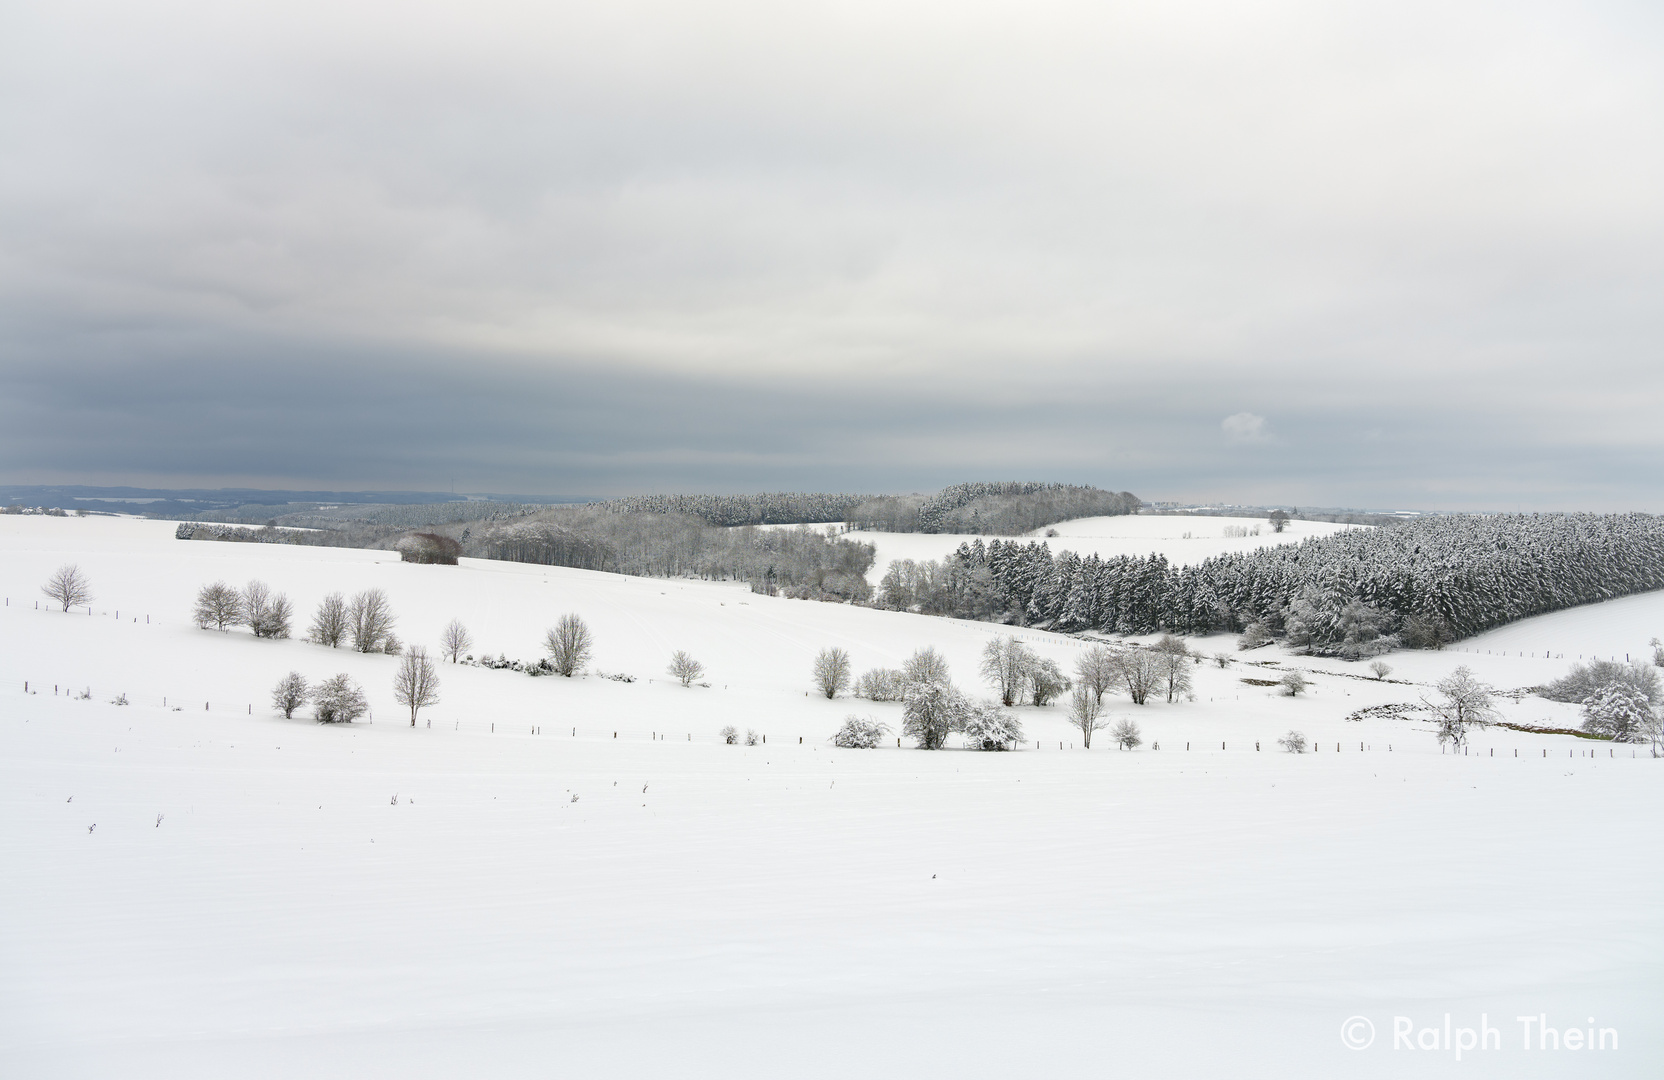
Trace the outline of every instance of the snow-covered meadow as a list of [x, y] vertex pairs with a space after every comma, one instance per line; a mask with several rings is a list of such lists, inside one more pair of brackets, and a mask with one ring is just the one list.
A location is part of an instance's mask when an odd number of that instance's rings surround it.
[[[897, 706], [810, 696], [809, 664], [823, 645], [848, 648], [858, 672], [934, 644], [974, 691], [977, 656], [999, 627], [755, 595], [737, 587], [465, 560], [461, 567], [409, 566], [387, 552], [175, 541], [166, 522], [0, 517], [0, 1074], [22, 1076], [1022, 1076], [1085, 1070], [1127, 1076], [1651, 1076], [1664, 1040], [1664, 879], [1646, 831], [1664, 804], [1662, 763], [1607, 744], [1491, 728], [1462, 757], [1443, 755], [1425, 723], [1344, 717], [1365, 705], [1412, 701], [1460, 662], [1504, 689], [1560, 675], [1584, 633], [1594, 653], [1655, 636], [1656, 598], [1637, 597], [1591, 632], [1576, 627], [1589, 608], [1534, 620], [1538, 654], [1395, 653], [1388, 682], [1369, 679], [1362, 666], [1259, 651], [1196, 668], [1196, 701], [1112, 709], [1143, 723], [1143, 748], [1081, 750], [1061, 706], [1020, 710], [1032, 740], [1021, 754], [833, 750], [826, 738], [851, 711], [900, 725]], [[596, 633], [593, 669], [637, 679], [554, 678], [444, 664], [440, 702], [414, 731], [390, 694], [395, 658], [197, 629], [188, 613], [199, 584], [261, 579], [296, 602], [300, 630], [325, 592], [384, 588], [405, 641], [435, 647], [444, 622], [460, 617], [482, 652], [532, 660], [558, 614], [580, 612]], [[273, 714], [269, 687], [292, 668], [313, 678], [348, 671], [369, 693], [375, 722], [330, 728]], [[1617, 1050], [1522, 1050], [1519, 1015], [1545, 1014], [1554, 1029], [1616, 1028]], [[68, 561], [92, 578], [92, 615], [36, 609], [40, 581]], [[1394, 1049], [1394, 1017], [1440, 1032], [1497, 1029], [1500, 1049]], [[1516, 722], [1572, 726], [1576, 709], [1528, 697], [1502, 706]], [[675, 648], [704, 661], [710, 687], [680, 688], [662, 672]], [[1023, 630], [1029, 646], [1071, 670], [1080, 640]], [[1313, 692], [1293, 700], [1243, 678], [1274, 679], [1290, 666], [1309, 672]], [[1292, 727], [1313, 738], [1318, 754], [1279, 754], [1273, 741]], [[1375, 1026], [1370, 1047], [1348, 1050], [1341, 1030], [1356, 1015]], [[766, 746], [719, 745], [726, 724], [768, 735]], [[1222, 637], [1192, 644], [1231, 653]]]
[[[1220, 517], [1121, 515], [1076, 519], [1037, 530], [1020, 539], [1046, 542], [1055, 554], [1068, 549], [1083, 557], [1147, 556], [1153, 552], [1163, 553], [1173, 565], [1190, 565], [1220, 554], [1249, 551], [1274, 544], [1295, 543], [1357, 526], [1298, 520], [1289, 522], [1282, 533], [1276, 533], [1265, 519]], [[964, 544], [997, 538], [964, 534], [897, 533], [856, 530], [843, 535], [875, 546], [876, 557], [868, 578], [875, 586], [891, 563], [898, 560], [941, 560]]]

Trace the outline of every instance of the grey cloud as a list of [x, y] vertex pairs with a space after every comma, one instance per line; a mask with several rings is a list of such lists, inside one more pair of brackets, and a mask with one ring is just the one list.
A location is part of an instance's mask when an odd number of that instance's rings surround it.
[[[196, 4], [33, 6], [0, 44], [0, 121], [9, 167], [0, 174], [0, 439], [8, 478], [432, 486], [457, 471], [471, 488], [586, 493], [669, 488], [921, 488], [976, 476], [1057, 476], [1166, 496], [1407, 505], [1657, 506], [1664, 440], [1652, 418], [1663, 396], [1664, 150], [1646, 137], [1664, 110], [1659, 20], [1637, 6], [1331, 5], [1050, 6], [1024, 13], [917, 5], [802, 7], [719, 3], [527, 8], [483, 2], [390, 15], [376, 5], [289, 3], [208, 18]], [[1232, 415], [1274, 418], [1276, 439], [1262, 438], [1218, 425]]]

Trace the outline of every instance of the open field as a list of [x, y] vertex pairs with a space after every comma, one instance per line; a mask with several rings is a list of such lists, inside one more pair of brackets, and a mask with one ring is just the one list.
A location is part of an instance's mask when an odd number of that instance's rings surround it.
[[[1650, 1076], [1664, 1046], [1664, 873], [1645, 838], [1664, 805], [1664, 763], [1601, 742], [1490, 729], [1467, 756], [1442, 755], [1425, 723], [1344, 717], [1365, 705], [1412, 701], [1462, 661], [1503, 689], [1536, 684], [1564, 670], [1545, 642], [1576, 642], [1582, 609], [1538, 620], [1539, 654], [1395, 653], [1390, 681], [1362, 679], [1361, 666], [1261, 650], [1195, 669], [1196, 701], [1112, 708], [1143, 723], [1143, 748], [1082, 750], [1060, 707], [1020, 710], [1032, 741], [1020, 754], [833, 750], [826, 739], [849, 711], [900, 723], [897, 706], [807, 697], [809, 661], [824, 644], [848, 647], [858, 672], [934, 643], [967, 689], [994, 626], [752, 595], [737, 587], [465, 560], [461, 567], [406, 566], [384, 552], [173, 541], [166, 523], [0, 517], [0, 989], [0, 1073], [9, 1076], [1018, 1076], [1084, 1071], [1129, 1076]], [[395, 658], [196, 629], [187, 616], [197, 585], [256, 577], [291, 595], [303, 625], [324, 592], [385, 588], [405, 640], [435, 646], [443, 622], [461, 617], [483, 651], [536, 659], [543, 630], [564, 610], [582, 613], [598, 638], [594, 667], [639, 681], [548, 678], [444, 664], [440, 702], [414, 731], [390, 697]], [[275, 716], [264, 697], [290, 668], [314, 678], [347, 670], [366, 687], [375, 722], [336, 728]], [[1480, 1052], [1393, 1050], [1393, 1016], [1441, 1030], [1448, 1012], [1455, 1028], [1495, 1027], [1502, 1047]], [[1551, 1028], [1614, 1027], [1618, 1050], [1522, 1051], [1521, 1014], [1547, 1014]], [[36, 610], [39, 582], [70, 560], [93, 579], [92, 614]], [[1503, 705], [1513, 720], [1570, 726], [1576, 709], [1527, 697]], [[677, 647], [706, 662], [710, 687], [683, 690], [661, 673]], [[1242, 680], [1308, 670], [1314, 692], [1296, 700]], [[1070, 668], [1081, 640], [1023, 630], [1030, 646]], [[1377, 1041], [1361, 1053], [1341, 1045], [1343, 1021], [1370, 1018]], [[1272, 740], [1296, 726], [1318, 742], [1319, 754], [1278, 754]], [[714, 734], [725, 723], [767, 734], [767, 746], [720, 746]]]
[[[1045, 528], [1015, 539], [1023, 541], [1036, 540], [1047, 542], [1054, 554], [1068, 549], [1084, 557], [1095, 553], [1103, 558], [1125, 555], [1144, 556], [1160, 551], [1175, 565], [1189, 565], [1223, 553], [1243, 552], [1359, 527], [1322, 522], [1293, 521], [1278, 535], [1264, 519], [1123, 515], [1077, 519], [1050, 526], [1060, 535], [1047, 538]], [[874, 544], [877, 554], [869, 578], [875, 585], [893, 560], [942, 559], [964, 543], [1013, 538], [952, 534], [889, 533], [858, 530], [845, 534], [848, 538]], [[1258, 536], [1228, 537], [1223, 534], [1227, 527], [1261, 529]]]

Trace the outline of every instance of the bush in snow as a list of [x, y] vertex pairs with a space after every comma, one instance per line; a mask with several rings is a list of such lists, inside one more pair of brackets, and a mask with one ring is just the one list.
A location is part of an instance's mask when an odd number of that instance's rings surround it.
[[371, 653], [383, 650], [396, 622], [386, 596], [380, 589], [371, 589], [356, 594], [347, 606], [346, 613], [347, 630], [351, 634], [354, 649], [362, 653]]
[[854, 748], [869, 749], [878, 747], [891, 730], [888, 725], [882, 723], [871, 717], [864, 718], [849, 714], [832, 739], [834, 745], [841, 748]]
[[242, 621], [242, 600], [238, 591], [221, 580], [200, 587], [193, 612], [193, 618], [200, 628], [206, 628], [211, 625], [222, 631], [229, 625], [236, 625]]
[[70, 607], [86, 605], [93, 599], [89, 580], [76, 564], [65, 564], [53, 573], [42, 587], [42, 592], [48, 597], [61, 605], [63, 611], [67, 612]]
[[755, 746], [759, 744], [761, 738], [755, 730], [751, 729], [747, 729], [744, 741], [745, 746]]
[[677, 679], [684, 688], [691, 686], [704, 672], [703, 664], [693, 659], [687, 652], [678, 649], [673, 655], [666, 671]]
[[1247, 626], [1239, 637], [1237, 645], [1239, 650], [1245, 651], [1259, 648], [1271, 643], [1272, 638], [1270, 633], [1262, 623], [1255, 622]]
[[1645, 698], [1625, 686], [1611, 685], [1599, 690], [1584, 701], [1582, 729], [1588, 733], [1603, 735], [1617, 742], [1638, 742], [1646, 740], [1649, 721], [1653, 718], [1653, 711]]
[[403, 650], [402, 642], [393, 634], [390, 631], [382, 641], [381, 652], [387, 655], [400, 655]]
[[1137, 724], [1129, 718], [1120, 720], [1111, 732], [1111, 736], [1121, 750], [1131, 750], [1142, 744], [1141, 732]]
[[343, 595], [337, 591], [325, 597], [318, 607], [308, 632], [308, 639], [312, 642], [334, 648], [339, 647], [349, 630], [348, 606]]
[[906, 692], [902, 730], [903, 735], [915, 739], [921, 749], [936, 750], [944, 747], [949, 734], [963, 729], [969, 703], [946, 682], [933, 681], [910, 684]]
[[1308, 688], [1308, 682], [1300, 671], [1288, 671], [1280, 681], [1288, 696], [1297, 696]]
[[1621, 687], [1642, 698], [1655, 707], [1664, 701], [1659, 674], [1655, 667], [1642, 662], [1628, 663], [1598, 660], [1587, 662], [1574, 664], [1568, 674], [1538, 690], [1542, 697], [1564, 702], [1581, 703], [1605, 688], [1615, 686]]
[[730, 745], [736, 745], [739, 741], [739, 734], [736, 728], [732, 726], [725, 726], [719, 733], [719, 737], [723, 743]]
[[896, 669], [876, 668], [865, 672], [857, 682], [854, 692], [855, 696], [877, 702], [898, 702], [904, 699], [907, 681], [902, 671]]
[[1380, 660], [1376, 660], [1370, 664], [1369, 670], [1371, 671], [1377, 680], [1382, 680], [1393, 671], [1393, 667]]
[[570, 678], [583, 668], [592, 653], [593, 639], [585, 621], [574, 612], [561, 615], [554, 627], [547, 631], [545, 642], [554, 669], [561, 676]]
[[1287, 735], [1277, 740], [1278, 744], [1287, 752], [1299, 754], [1304, 752], [1307, 745], [1306, 737], [1300, 731], [1290, 730]]
[[1223, 652], [1214, 654], [1214, 659], [1217, 666], [1221, 669], [1227, 669], [1234, 659], [1228, 654]]
[[281, 711], [286, 719], [290, 719], [295, 711], [305, 705], [310, 696], [307, 680], [298, 672], [291, 671], [279, 681], [273, 691], [272, 700], [274, 707]]
[[985, 751], [1003, 751], [1012, 749], [1012, 745], [1025, 739], [1024, 731], [1015, 713], [1007, 709], [967, 701], [963, 703], [959, 728], [964, 734], [968, 745], [973, 749]]
[[315, 717], [321, 723], [349, 723], [368, 712], [368, 701], [348, 674], [342, 673], [318, 684], [311, 693]]
[[851, 678], [851, 666], [847, 650], [835, 647], [828, 647], [821, 650], [816, 657], [813, 667], [813, 680], [818, 689], [829, 699], [834, 699], [837, 694], [849, 686]]
[[1661, 642], [1659, 638], [1655, 637], [1649, 641], [1649, 645], [1653, 650], [1652, 655], [1655, 666], [1664, 667], [1664, 642]]

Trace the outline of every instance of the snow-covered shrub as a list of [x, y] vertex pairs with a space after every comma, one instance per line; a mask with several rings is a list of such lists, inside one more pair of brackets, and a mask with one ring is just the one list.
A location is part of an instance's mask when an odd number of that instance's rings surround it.
[[1300, 731], [1290, 730], [1287, 735], [1277, 740], [1278, 744], [1287, 752], [1298, 754], [1305, 752], [1307, 744], [1306, 737]]
[[1609, 685], [1587, 698], [1583, 704], [1583, 730], [1592, 734], [1603, 735], [1617, 742], [1638, 742], [1646, 740], [1649, 722], [1653, 717], [1653, 710], [1645, 698], [1625, 686]]
[[684, 688], [689, 687], [704, 674], [703, 664], [692, 658], [685, 650], [678, 650], [673, 653], [667, 672], [677, 679]]
[[321, 723], [349, 723], [368, 712], [368, 703], [363, 693], [347, 673], [341, 673], [318, 684], [311, 692], [315, 718]]
[[1300, 671], [1289, 671], [1282, 678], [1280, 682], [1289, 696], [1297, 696], [1308, 688], [1308, 682]]
[[1392, 672], [1393, 668], [1382, 660], [1377, 660], [1370, 664], [1369, 669], [1377, 680], [1382, 680]]
[[988, 704], [965, 702], [962, 708], [962, 719], [958, 728], [965, 734], [967, 745], [973, 749], [985, 751], [1003, 751], [1012, 749], [1014, 744], [1024, 740], [1025, 733], [1014, 711]]
[[1650, 640], [1649, 645], [1652, 649], [1653, 662], [1655, 666], [1664, 667], [1664, 642], [1661, 642], [1659, 638], [1655, 637]]
[[857, 682], [854, 691], [855, 696], [877, 702], [898, 702], [905, 698], [906, 681], [902, 672], [896, 669], [874, 668], [864, 673]]
[[863, 718], [852, 714], [845, 717], [844, 723], [831, 739], [834, 745], [841, 748], [852, 748], [869, 749], [878, 747], [891, 730], [889, 726], [869, 717]]
[[732, 726], [724, 726], [719, 733], [719, 737], [723, 743], [730, 745], [735, 745], [739, 743], [740, 737], [736, 728]]
[[1270, 633], [1262, 623], [1256, 622], [1247, 626], [1239, 637], [1237, 645], [1238, 649], [1244, 651], [1256, 649], [1270, 644], [1272, 639]]
[[1131, 750], [1142, 744], [1141, 732], [1137, 723], [1128, 717], [1119, 721], [1111, 731], [1111, 737], [1121, 750]]
[[942, 749], [949, 734], [962, 728], [966, 704], [962, 696], [946, 682], [911, 682], [906, 691], [902, 731], [905, 736], [916, 739], [920, 748], [930, 750]]
[[755, 746], [760, 743], [761, 738], [755, 730], [751, 729], [747, 729], [744, 741], [744, 745], [749, 746]]
[[1627, 663], [1612, 661], [1594, 660], [1587, 663], [1574, 664], [1568, 674], [1540, 689], [1541, 696], [1557, 701], [1580, 703], [1611, 686], [1621, 687], [1642, 698], [1650, 705], [1656, 706], [1664, 702], [1664, 689], [1656, 667], [1642, 662]]
[[131, 704], [123, 691], [117, 695], [111, 702], [112, 705], [125, 706]]
[[403, 646], [399, 639], [393, 634], [389, 632], [383, 641], [381, 650], [384, 654], [395, 656], [400, 655], [403, 651]]
[[284, 714], [285, 719], [292, 718], [294, 711], [304, 705], [310, 696], [308, 682], [300, 672], [291, 671], [279, 681], [273, 691], [272, 698], [273, 706]]
[[1226, 669], [1233, 662], [1233, 658], [1229, 654], [1221, 652], [1214, 655], [1215, 665], [1221, 669]]

